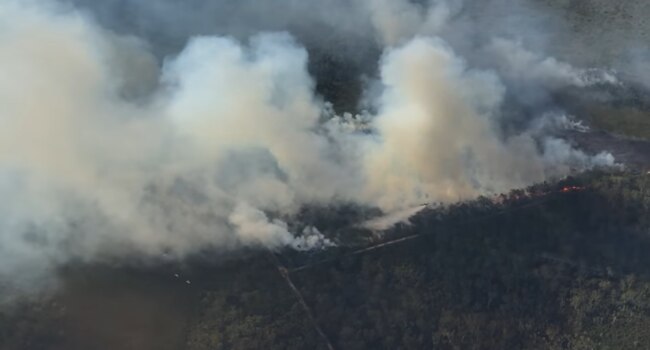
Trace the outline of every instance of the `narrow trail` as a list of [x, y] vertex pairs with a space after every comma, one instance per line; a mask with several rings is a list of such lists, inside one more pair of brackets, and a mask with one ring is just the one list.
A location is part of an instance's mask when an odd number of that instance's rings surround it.
[[[415, 239], [432, 234], [433, 233], [418, 233], [379, 243], [363, 248], [354, 251], [349, 253], [334, 257], [321, 260], [294, 268], [287, 269], [287, 273], [292, 273], [304, 270], [320, 265], [336, 261], [343, 258], [362, 254]], [[523, 209], [538, 206], [552, 199], [553, 195], [561, 194], [561, 192], [555, 192], [531, 202], [516, 207], [503, 210], [494, 213], [463, 221], [463, 223], [471, 223], [478, 222], [506, 214]]]
[[[316, 266], [337, 261], [346, 257], [359, 255], [384, 248], [392, 246], [426, 236], [434, 234], [433, 232], [425, 232], [406, 236], [368, 246], [345, 254], [325, 259], [293, 268], [289, 269], [282, 265], [275, 253], [269, 252], [272, 261], [285, 281], [296, 297], [307, 315], [313, 327], [322, 339], [329, 350], [334, 350], [332, 342], [319, 325], [311, 309], [300, 292], [291, 279], [290, 274], [296, 272], [306, 270]], [[557, 196], [578, 191], [582, 191], [586, 188], [572, 187], [566, 187], [561, 190], [549, 193], [524, 204], [467, 220], [462, 221], [463, 224], [479, 222], [527, 208], [531, 208], [539, 206], [551, 200]], [[586, 268], [593, 273], [602, 274], [611, 277], [615, 274], [608, 269], [589, 266], [584, 266], [574, 261], [568, 259], [545, 253], [534, 254], [537, 258], [551, 262], [567, 265], [577, 268]], [[650, 177], [649, 172], [643, 187], [641, 196], [645, 197]]]
[[292, 273], [311, 268], [315, 266], [338, 260], [347, 257], [361, 254], [393, 245], [418, 238], [422, 236], [422, 234], [415, 234], [412, 235], [389, 241], [370, 246], [365, 248], [361, 249], [339, 256], [331, 258], [325, 259], [301, 266], [287, 270], [289, 274]]
[[322, 329], [318, 323], [311, 309], [300, 292], [292, 281], [289, 275], [289, 271], [282, 265], [273, 252], [269, 252], [269, 257], [270, 255], [272, 261], [277, 268], [280, 274], [292, 291], [298, 300], [308, 317], [313, 327], [319, 335], [323, 340], [329, 350], [334, 350], [332, 343], [329, 338]]

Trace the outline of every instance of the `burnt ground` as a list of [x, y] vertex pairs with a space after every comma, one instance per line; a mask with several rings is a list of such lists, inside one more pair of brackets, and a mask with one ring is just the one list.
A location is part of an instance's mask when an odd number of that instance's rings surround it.
[[646, 140], [634, 139], [611, 134], [603, 131], [592, 131], [583, 133], [575, 132], [567, 132], [563, 135], [579, 148], [590, 154], [595, 154], [604, 151], [610, 152], [615, 158], [616, 162], [622, 164], [628, 169], [641, 171], [650, 170], [650, 141]]
[[193, 313], [197, 295], [196, 288], [172, 277], [142, 272], [94, 269], [87, 271], [78, 271], [67, 276], [63, 293], [59, 296], [59, 302], [65, 306], [65, 316], [60, 324], [65, 335], [57, 349], [65, 350], [86, 349], [176, 349], [182, 346], [184, 339], [184, 334]]

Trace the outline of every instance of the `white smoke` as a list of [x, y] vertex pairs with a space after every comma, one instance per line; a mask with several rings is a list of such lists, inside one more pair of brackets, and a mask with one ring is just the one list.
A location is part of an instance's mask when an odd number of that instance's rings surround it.
[[321, 248], [330, 247], [335, 244], [326, 238], [319, 232], [317, 228], [310, 226], [305, 227], [300, 237], [296, 237], [288, 231], [287, 224], [279, 220], [269, 220], [265, 213], [257, 209], [246, 204], [241, 204], [234, 209], [229, 218], [229, 222], [236, 227], [239, 236], [243, 244], [250, 246], [256, 246], [273, 249], [280, 249], [288, 246], [298, 250], [308, 250], [316, 248]]
[[274, 249], [290, 246], [323, 246], [323, 236], [296, 237], [285, 230], [287, 226], [276, 220], [268, 220], [261, 209], [292, 213], [300, 203], [329, 200], [337, 195], [337, 187], [346, 179], [333, 176], [336, 166], [328, 161], [328, 141], [314, 132], [320, 112], [306, 68], [307, 54], [286, 35], [263, 35], [253, 40], [248, 48], [228, 38], [196, 38], [183, 53], [163, 66], [162, 86], [146, 103], [125, 98], [140, 81], [149, 81], [151, 72], [157, 71], [143, 45], [108, 34], [76, 12], [35, 2], [9, 2], [0, 5], [0, 21], [4, 27], [0, 34], [0, 102], [3, 106], [0, 122], [0, 178], [4, 200], [0, 233], [0, 256], [9, 260], [0, 267], [2, 278], [8, 279], [21, 269], [37, 273], [72, 259], [91, 260], [133, 254], [180, 256], [205, 248], [230, 249], [253, 244]]
[[377, 232], [381, 232], [389, 229], [399, 224], [410, 224], [409, 219], [426, 208], [426, 205], [422, 205], [404, 209], [398, 210], [394, 212], [389, 213], [383, 216], [371, 219], [361, 224], [360, 226]]
[[405, 0], [371, 0], [369, 1], [361, 1], [370, 15], [371, 21], [378, 35], [379, 41], [386, 46], [393, 46], [410, 39], [417, 35], [435, 35], [440, 33], [448, 23], [451, 17], [459, 11], [461, 7], [460, 1], [437, 0], [427, 4], [418, 4]]
[[[311, 249], [334, 245], [317, 228], [308, 226], [295, 233], [279, 218], [293, 215], [304, 205], [351, 202], [395, 211], [428, 202], [451, 202], [491, 193], [497, 193], [595, 165], [612, 164], [613, 158], [605, 154], [592, 158], [559, 139], [546, 138], [527, 131], [506, 137], [500, 132], [498, 119], [506, 88], [497, 72], [472, 69], [444, 40], [427, 34], [441, 28], [451, 10], [439, 4], [419, 15], [409, 3], [395, 18], [379, 9], [398, 5], [376, 0], [370, 12], [377, 17], [387, 46], [380, 62], [380, 94], [371, 101], [375, 111], [359, 116], [333, 116], [330, 107], [315, 94], [315, 83], [307, 72], [308, 52], [287, 34], [269, 33], [252, 36], [245, 43], [230, 37], [195, 36], [178, 55], [166, 58], [160, 68], [145, 42], [109, 32], [74, 9], [43, 1], [6, 0], [0, 4], [0, 188], [0, 282], [31, 286], [51, 269], [71, 261], [119, 260], [129, 256], [181, 258], [204, 249], [222, 251], [248, 247]], [[409, 16], [417, 16], [418, 27], [404, 28], [395, 23], [410, 22]]]
[[495, 38], [485, 47], [485, 52], [496, 62], [496, 66], [505, 78], [514, 81], [532, 82], [537, 85], [541, 84], [547, 88], [576, 87], [585, 87], [600, 84], [617, 84], [618, 80], [614, 73], [605, 70], [576, 68], [566, 62], [560, 61], [552, 57], [545, 57], [526, 49], [522, 43], [502, 38]]
[[555, 111], [551, 111], [544, 114], [533, 122], [530, 130], [536, 134], [542, 135], [560, 131], [572, 131], [582, 133], [587, 133], [591, 130], [589, 126], [585, 125], [583, 121], [575, 118], [575, 117], [563, 112]]
[[592, 165], [614, 164], [612, 159], [601, 154], [593, 164], [590, 157], [559, 140], [545, 140], [543, 149], [538, 148], [533, 133], [526, 131], [517, 135], [506, 137], [498, 132], [498, 114], [505, 90], [496, 75], [490, 72], [471, 70], [440, 39], [416, 38], [406, 44], [388, 52], [384, 58], [381, 73], [384, 90], [379, 102], [379, 114], [372, 120], [378, 134], [365, 145], [364, 163], [366, 175], [366, 194], [371, 202], [385, 209], [438, 201], [446, 202], [471, 198], [488, 193], [497, 193], [567, 173], [569, 168], [584, 169]]

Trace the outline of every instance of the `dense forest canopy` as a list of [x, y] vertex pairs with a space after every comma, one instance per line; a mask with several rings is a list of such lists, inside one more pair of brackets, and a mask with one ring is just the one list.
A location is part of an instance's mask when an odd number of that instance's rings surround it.
[[[179, 313], [181, 334], [174, 338], [182, 343], [168, 343], [161, 347], [194, 349], [327, 348], [327, 342], [340, 349], [395, 348], [487, 349], [502, 348], [548, 349], [641, 348], [650, 341], [650, 282], [649, 239], [650, 174], [625, 172], [592, 172], [554, 183], [542, 184], [495, 198], [484, 198], [447, 207], [426, 209], [380, 237], [371, 236], [353, 246], [336, 248], [314, 255], [285, 251], [272, 257], [267, 253], [255, 254], [247, 259], [215, 264], [202, 261], [193, 266], [168, 266], [153, 275], [132, 270], [130, 279], [106, 270], [103, 274], [118, 283], [147, 285], [172, 284], [175, 297], [167, 301], [187, 309]], [[83, 348], [83, 340], [65, 338], [66, 328], [88, 316], [64, 296], [37, 305], [26, 305], [2, 317], [2, 345], [6, 349]], [[313, 323], [277, 268], [284, 268], [313, 315]], [[358, 254], [354, 253], [364, 247], [415, 235], [417, 238]], [[81, 276], [96, 282], [82, 271], [69, 271], [72, 280]], [[192, 284], [176, 278], [170, 271], [177, 271]], [[92, 305], [89, 312], [107, 312]], [[314, 326], [321, 327], [325, 341]]]

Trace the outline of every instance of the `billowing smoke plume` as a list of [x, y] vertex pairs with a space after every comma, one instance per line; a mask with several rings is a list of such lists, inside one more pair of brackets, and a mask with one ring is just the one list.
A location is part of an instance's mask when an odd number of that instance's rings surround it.
[[309, 53], [291, 34], [274, 32], [258, 33], [241, 38], [205, 35], [191, 37], [180, 52], [160, 58], [146, 38], [118, 34], [97, 24], [88, 14], [68, 5], [42, 0], [6, 0], [0, 3], [0, 210], [0, 282], [6, 287], [32, 286], [54, 268], [71, 261], [114, 261], [135, 256], [177, 259], [202, 250], [229, 251], [244, 247], [309, 249], [334, 245], [315, 228], [307, 225], [292, 233], [285, 220], [305, 205], [351, 202], [388, 211], [402, 210], [428, 202], [450, 202], [508, 190], [597, 165], [613, 164], [611, 154], [590, 156], [532, 127], [507, 134], [501, 131], [503, 107], [511, 81], [520, 80], [547, 90], [558, 86], [616, 82], [607, 75], [592, 75], [551, 58], [542, 58], [505, 39], [496, 38], [483, 46], [504, 66], [473, 68], [444, 38], [445, 26], [462, 6], [457, 1], [418, 5], [405, 1], [374, 1], [344, 5], [369, 15], [368, 31], [384, 46], [376, 82], [367, 89], [369, 112], [336, 116], [316, 91], [316, 80], [308, 73]]

